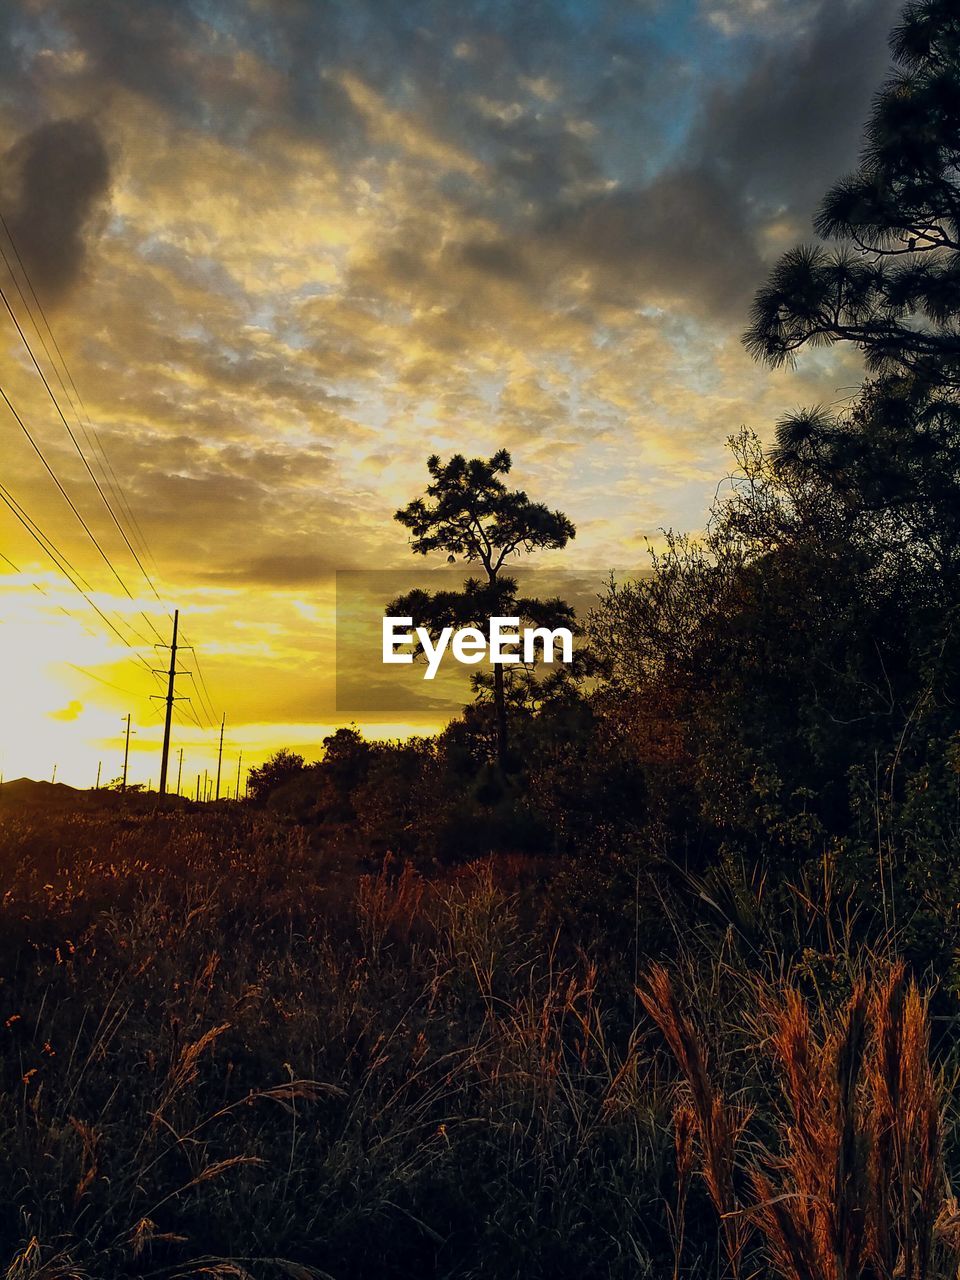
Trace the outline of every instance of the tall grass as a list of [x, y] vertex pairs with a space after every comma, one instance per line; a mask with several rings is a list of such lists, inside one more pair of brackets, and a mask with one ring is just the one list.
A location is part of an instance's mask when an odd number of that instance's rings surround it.
[[649, 966], [635, 1006], [627, 959], [585, 952], [551, 900], [539, 866], [529, 880], [522, 859], [489, 859], [433, 875], [392, 858], [373, 865], [314, 845], [305, 832], [240, 815], [89, 813], [39, 825], [6, 818], [0, 836], [0, 1276], [5, 1280], [132, 1277], [485, 1278], [789, 1277], [793, 1280], [924, 1280], [955, 1274], [957, 1220], [945, 1173], [951, 1153], [947, 1087], [931, 1056], [928, 999], [901, 966], [833, 951], [841, 934], [826, 935], [825, 962], [792, 971], [785, 955], [763, 962], [728, 931], [675, 951], [673, 967]]
[[667, 1149], [667, 1081], [649, 1076], [649, 1054], [599, 996], [597, 967], [532, 918], [501, 866], [487, 861], [429, 882], [408, 865], [332, 863], [295, 828], [285, 830], [244, 818], [228, 828], [201, 815], [121, 818], [87, 814], [56, 831], [12, 823], [0, 877], [0, 1277], [255, 1276], [331, 1277], [656, 1275], [656, 1257], [670, 1247], [656, 1208]]
[[695, 1139], [697, 1163], [720, 1221], [730, 1275], [743, 1275], [746, 1258], [785, 1280], [851, 1280], [862, 1277], [920, 1280], [957, 1275], [956, 1213], [944, 1159], [945, 1092], [942, 1075], [931, 1064], [928, 1000], [898, 962], [863, 971], [842, 1007], [831, 1011], [810, 1002], [791, 984], [754, 981], [759, 1049], [769, 1060], [774, 1089], [756, 1134], [748, 1134], [751, 1112], [724, 1097], [707, 1072], [709, 1053], [664, 968], [654, 966], [640, 992], [643, 1004], [663, 1034], [684, 1079], [689, 1101], [678, 1106], [674, 1118], [681, 1203], [671, 1216], [678, 1255], [682, 1249], [683, 1196], [687, 1193]]

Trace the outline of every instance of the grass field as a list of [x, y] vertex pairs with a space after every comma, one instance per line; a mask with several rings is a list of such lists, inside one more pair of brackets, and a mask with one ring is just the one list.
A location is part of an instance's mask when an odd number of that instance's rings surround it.
[[7, 816], [3, 826], [0, 1027], [4, 1040], [0, 1149], [3, 1261], [10, 1276], [194, 1274], [311, 1276], [635, 1273], [661, 1235], [655, 1187], [665, 1152], [668, 1096], [638, 1071], [638, 1050], [622, 1017], [601, 1015], [596, 967], [553, 936], [534, 908], [524, 866], [479, 863], [430, 884], [410, 867], [369, 872], [333, 852], [313, 849], [301, 828], [280, 829], [234, 810], [159, 815], [85, 812], [50, 820]]
[[[444, 870], [366, 861], [334, 840], [234, 805], [153, 813], [148, 809], [66, 809], [54, 817], [7, 808], [0, 820], [0, 1036], [0, 1274], [7, 1277], [234, 1276], [424, 1277], [826, 1275], [831, 1236], [847, 1235], [848, 1275], [947, 1275], [940, 1267], [951, 1220], [940, 1145], [953, 1146], [940, 1077], [928, 1064], [924, 1002], [894, 970], [836, 950], [814, 982], [784, 983], [771, 956], [744, 972], [734, 944], [677, 946], [670, 971], [645, 968], [635, 990], [636, 957], [587, 934], [563, 907], [573, 898], [571, 871], [508, 856]], [[855, 1251], [886, 1258], [893, 1271], [853, 1269]]]

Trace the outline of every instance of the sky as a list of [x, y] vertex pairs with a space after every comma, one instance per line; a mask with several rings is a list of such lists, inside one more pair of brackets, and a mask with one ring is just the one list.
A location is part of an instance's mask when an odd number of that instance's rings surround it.
[[[863, 375], [854, 353], [806, 352], [796, 368], [773, 372], [752, 362], [740, 344], [752, 295], [779, 254], [811, 233], [817, 200], [857, 161], [862, 123], [888, 70], [887, 36], [899, 6], [886, 0], [457, 0], [6, 0], [0, 10], [0, 209], [9, 232], [0, 283], [61, 408], [46, 391], [8, 311], [0, 306], [0, 481], [89, 586], [85, 597], [69, 584], [7, 507], [0, 507], [0, 772], [91, 785], [119, 774], [124, 715], [133, 714], [130, 779], [157, 784], [161, 681], [147, 670], [168, 662], [169, 604], [179, 608], [187, 641], [173, 746], [184, 751], [183, 789], [215, 765], [219, 716], [226, 714], [225, 776], [285, 745], [316, 758], [323, 737], [345, 719], [335, 701], [335, 573], [409, 569], [411, 551], [393, 512], [423, 490], [428, 454], [512, 452], [516, 485], [570, 515], [578, 534], [561, 559], [582, 585], [643, 566], [665, 528], [699, 530], [729, 463], [724, 442], [744, 424], [764, 437], [789, 409], [850, 398]], [[372, 697], [356, 716], [365, 733], [393, 737], [437, 727], [438, 706], [415, 691], [403, 701]], [[70, 376], [45, 332], [49, 362], [16, 285], [31, 301], [12, 244], [42, 305]], [[120, 518], [110, 517], [91, 472]]]

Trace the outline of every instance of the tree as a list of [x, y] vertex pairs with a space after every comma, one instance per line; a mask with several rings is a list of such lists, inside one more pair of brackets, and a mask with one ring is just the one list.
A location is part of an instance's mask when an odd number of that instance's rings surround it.
[[282, 748], [261, 765], [250, 769], [248, 777], [248, 793], [255, 802], [265, 801], [272, 792], [305, 769], [305, 762], [303, 756], [286, 748]]
[[[468, 578], [460, 592], [412, 592], [388, 605], [388, 614], [414, 616], [418, 624], [437, 632], [444, 626], [482, 625], [492, 616], [514, 616], [531, 625], [570, 625], [573, 611], [562, 601], [519, 598], [517, 579], [501, 572], [510, 557], [542, 550], [563, 548], [575, 535], [575, 527], [564, 513], [531, 501], [523, 490], [509, 490], [502, 478], [511, 471], [511, 456], [505, 449], [486, 460], [457, 454], [444, 464], [436, 454], [427, 459], [431, 479], [424, 497], [418, 498], [396, 512], [395, 519], [411, 531], [411, 550], [423, 556], [446, 551], [448, 564], [460, 560], [483, 567], [484, 579]], [[502, 665], [493, 664], [493, 698], [497, 728], [497, 755], [502, 768], [506, 767], [508, 748], [507, 706]]]
[[342, 727], [323, 739], [323, 757], [316, 771], [320, 792], [319, 808], [327, 817], [345, 821], [354, 820], [357, 816], [353, 806], [352, 793], [365, 779], [375, 752], [374, 746], [363, 738], [355, 727]]
[[897, 69], [878, 96], [867, 128], [861, 163], [855, 173], [839, 182], [823, 201], [815, 224], [820, 237], [840, 241], [839, 249], [799, 246], [783, 257], [756, 298], [745, 344], [755, 355], [775, 365], [786, 363], [801, 346], [853, 341], [864, 352], [870, 372], [906, 372], [930, 388], [960, 388], [960, 53], [960, 14], [954, 0], [923, 0], [907, 5], [890, 41]]
[[921, 0], [907, 5], [890, 41], [897, 69], [875, 100], [859, 168], [827, 193], [815, 222], [819, 235], [838, 242], [838, 248], [800, 246], [783, 257], [757, 295], [744, 343], [758, 357], [776, 366], [791, 360], [800, 347], [846, 341], [858, 345], [874, 378], [848, 412], [837, 416], [815, 407], [787, 416], [777, 425], [777, 445], [770, 458], [783, 474], [829, 486], [853, 520], [872, 524], [875, 537], [902, 558], [912, 554], [922, 571], [960, 572], [960, 162], [960, 12], [953, 0]]

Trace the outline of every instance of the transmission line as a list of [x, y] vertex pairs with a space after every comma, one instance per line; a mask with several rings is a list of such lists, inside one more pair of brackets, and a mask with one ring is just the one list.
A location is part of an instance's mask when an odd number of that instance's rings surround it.
[[208, 721], [210, 727], [215, 727], [216, 719], [216, 714], [204, 680], [197, 648], [191, 644], [184, 644], [182, 648], [190, 650], [193, 654], [197, 670], [196, 674], [188, 669], [187, 671], [194, 683], [201, 708]]
[[[0, 210], [0, 223], [60, 364], [52, 357], [41, 326], [0, 241], [0, 255], [69, 406], [88, 445], [95, 455], [99, 450], [101, 471], [141, 547], [157, 570], [156, 561], [94, 425], [8, 225]], [[65, 416], [63, 410], [5, 293], [0, 286], [0, 297], [71, 440], [123, 540], [157, 600], [164, 603], [156, 585], [123, 527]], [[134, 597], [76, 507], [1, 387], [0, 393], [59, 489], [128, 597]], [[198, 675], [188, 672], [196, 685], [201, 707], [211, 726], [215, 723], [216, 715], [195, 645], [187, 645], [193, 653]], [[148, 615], [139, 612], [159, 641], [160, 634]], [[79, 404], [96, 442], [94, 446], [78, 410]], [[74, 394], [68, 390], [60, 371], [61, 365]], [[203, 728], [191, 706], [191, 711], [199, 728]], [[143, 640], [131, 625], [130, 630]]]
[[[10, 400], [4, 388], [0, 384], [0, 396], [14, 417], [70, 508], [129, 599], [135, 599], [83, 516], [63, 485], [21, 417]], [[140, 614], [155, 634], [159, 634], [153, 624], [141, 609]]]
[[[59, 570], [75, 588], [104, 623], [125, 646], [136, 653], [134, 646], [90, 596], [86, 581], [51, 540], [29, 516], [7, 489], [0, 482], [0, 498]], [[124, 623], [143, 644], [149, 644], [129, 623]], [[151, 666], [137, 653], [137, 658], [149, 671]]]
[[[25, 573], [7, 556], [0, 551], [0, 557], [15, 573], [20, 574]], [[50, 596], [44, 587], [34, 580], [31, 584], [36, 591], [45, 597]], [[62, 604], [58, 604], [57, 609], [67, 617], [76, 620], [74, 615], [69, 612]]]
[[[126, 545], [158, 601], [162, 600], [150, 576], [122, 526], [103, 488], [63, 412], [62, 408], [5, 293], [0, 285], [0, 297], [24, 345], [53, 405], [97, 491]], [[11, 276], [17, 284], [1, 242], [0, 255]], [[124, 590], [133, 598], [126, 585], [114, 568], [114, 573]]]
[[134, 699], [142, 698], [144, 695], [135, 693], [119, 686], [107, 680], [88, 669], [68, 661], [66, 665], [76, 671], [101, 684]]
[[[151, 560], [156, 565], [117, 476], [104, 450], [97, 431], [93, 424], [42, 304], [8, 226], [0, 209], [0, 224], [10, 245], [47, 333], [59, 358], [60, 365], [54, 360], [32, 308], [0, 244], [0, 253], [41, 344], [44, 352], [88, 444], [94, 451], [99, 450], [101, 471], [131, 524], [142, 547]], [[73, 394], [67, 389], [60, 371], [61, 365], [72, 388]], [[87, 425], [81, 420], [77, 404], [83, 409]], [[95, 444], [91, 442], [87, 427], [93, 432]]]

